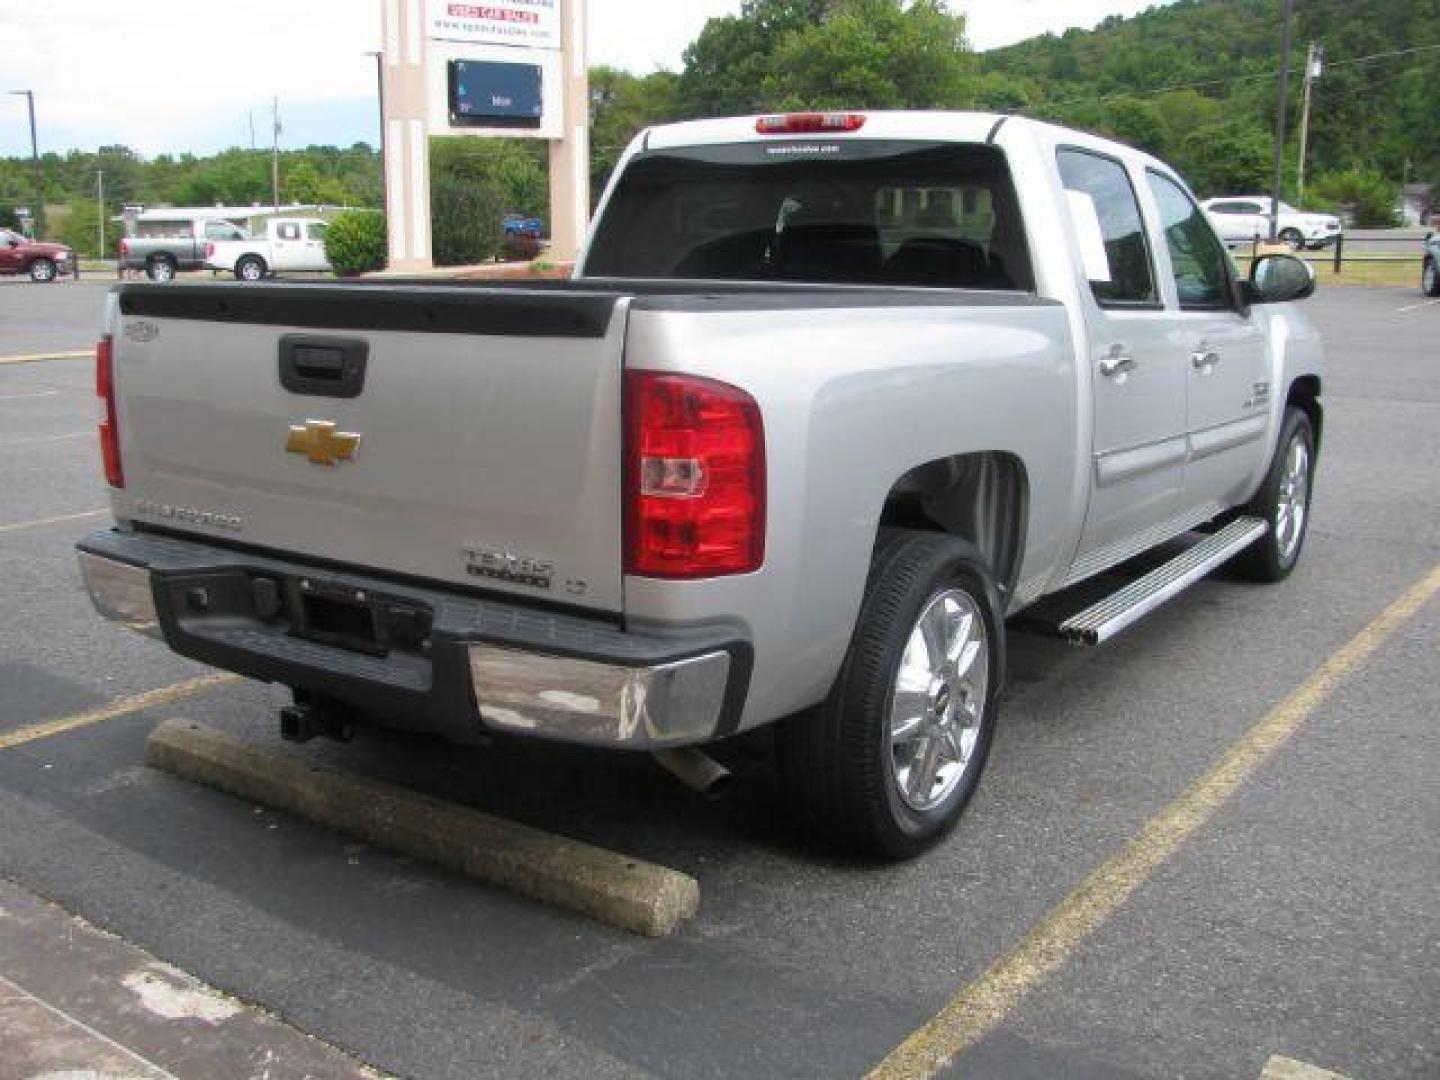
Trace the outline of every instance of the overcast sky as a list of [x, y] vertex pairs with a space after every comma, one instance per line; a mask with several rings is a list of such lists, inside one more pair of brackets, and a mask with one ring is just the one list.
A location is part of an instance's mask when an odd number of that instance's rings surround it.
[[[365, 52], [379, 47], [379, 0], [0, 0], [0, 90], [33, 89], [42, 152], [121, 142], [148, 154], [184, 148], [204, 153], [250, 142], [251, 117], [258, 142], [268, 143], [270, 96], [279, 94], [285, 146], [376, 140], [375, 67]], [[711, 17], [738, 12], [741, 0], [590, 0], [590, 60], [642, 73], [661, 68], [679, 70], [681, 54]], [[1090, 25], [1111, 14], [1133, 14], [1164, 0], [950, 0], [951, 9], [966, 15], [971, 44], [983, 50], [1045, 32]], [[29, 135], [23, 97], [0, 97], [0, 156], [29, 153]]]

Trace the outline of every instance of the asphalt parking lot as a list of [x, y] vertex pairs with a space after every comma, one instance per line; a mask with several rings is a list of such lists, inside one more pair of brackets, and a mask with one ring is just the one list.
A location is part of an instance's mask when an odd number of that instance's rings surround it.
[[[206, 670], [95, 617], [81, 589], [72, 544], [104, 521], [91, 365], [74, 358], [0, 365], [0, 744], [0, 876], [382, 1070], [406, 1076], [813, 1076], [904, 1075], [895, 1048], [963, 1050], [950, 1069], [976, 1077], [1257, 1077], [1274, 1054], [1358, 1078], [1440, 1077], [1440, 602], [1432, 596], [1386, 617], [1440, 562], [1440, 308], [1409, 288], [1325, 291], [1307, 306], [1328, 337], [1327, 423], [1307, 553], [1288, 583], [1263, 588], [1217, 574], [1104, 648], [1083, 652], [1034, 635], [1012, 634], [1010, 693], [988, 773], [957, 833], [930, 856], [900, 867], [858, 866], [815, 853], [787, 827], [763, 745], [738, 748], [739, 784], [725, 801], [702, 802], [648, 761], [520, 744], [479, 751], [378, 735], [293, 752], [692, 873], [704, 893], [699, 916], [666, 941], [649, 941], [511, 896], [145, 768], [144, 739], [157, 722], [178, 715], [263, 743], [277, 740], [274, 693], [237, 681], [184, 692]], [[106, 282], [0, 285], [0, 359], [89, 346]], [[1148, 824], [1172, 821], [1175, 801], [1257, 726], [1277, 715], [1293, 729], [1169, 849], [1156, 849]], [[1140, 870], [1124, 887], [1105, 875], [1088, 885], [1101, 917], [1075, 925], [1060, 906], [1098, 867], [1137, 850]], [[957, 1043], [947, 1024], [970, 1011], [987, 1019], [973, 1045]], [[981, 976], [1005, 956], [1020, 958], [999, 991]], [[106, 707], [157, 689], [143, 710]], [[1380, 617], [1385, 632], [1341, 652]], [[4, 737], [72, 718], [20, 743]]]

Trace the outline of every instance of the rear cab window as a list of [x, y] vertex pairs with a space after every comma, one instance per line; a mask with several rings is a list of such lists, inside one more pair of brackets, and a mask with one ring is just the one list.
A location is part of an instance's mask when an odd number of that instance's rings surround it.
[[985, 144], [816, 139], [802, 142], [740, 143], [686, 148], [640, 155], [629, 164], [601, 218], [584, 271], [590, 277], [786, 282], [1034, 291], [1028, 244], [1004, 153]]
[[1068, 205], [1068, 209], [1085, 270], [1094, 298], [1104, 308], [1160, 309], [1161, 305], [1149, 246], [1138, 198], [1126, 167], [1120, 161], [1092, 151], [1066, 147], [1057, 150], [1057, 162]]

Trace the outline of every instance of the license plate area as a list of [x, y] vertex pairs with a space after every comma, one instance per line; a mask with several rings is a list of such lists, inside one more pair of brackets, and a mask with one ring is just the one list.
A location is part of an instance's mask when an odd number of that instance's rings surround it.
[[298, 635], [319, 642], [382, 657], [388, 650], [381, 639], [379, 613], [372, 604], [354, 599], [352, 595], [326, 594], [315, 591], [312, 586], [311, 591], [300, 593], [298, 616], [295, 629]]
[[432, 613], [428, 607], [347, 586], [307, 578], [289, 581], [291, 630], [295, 636], [365, 654], [383, 657], [394, 651], [420, 655], [429, 654]]

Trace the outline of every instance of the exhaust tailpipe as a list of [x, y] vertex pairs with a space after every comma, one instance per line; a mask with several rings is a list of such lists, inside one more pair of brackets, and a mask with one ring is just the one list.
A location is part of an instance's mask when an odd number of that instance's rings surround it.
[[695, 748], [681, 748], [675, 749], [654, 751], [653, 756], [657, 763], [688, 787], [710, 800], [718, 798], [727, 792], [734, 780], [733, 774], [726, 768], [707, 754]]

